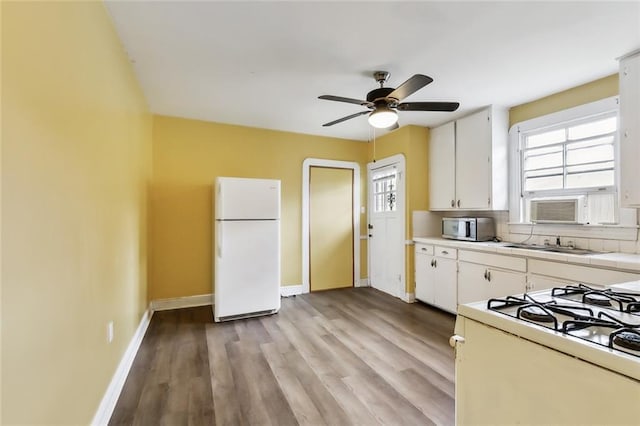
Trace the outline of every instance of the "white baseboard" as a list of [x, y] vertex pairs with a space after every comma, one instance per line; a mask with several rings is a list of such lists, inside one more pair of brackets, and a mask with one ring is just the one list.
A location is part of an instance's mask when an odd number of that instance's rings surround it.
[[403, 296], [402, 300], [408, 303], [414, 303], [415, 301], [415, 294], [413, 293], [405, 293], [404, 298]]
[[151, 301], [151, 309], [154, 311], [158, 311], [194, 307], [212, 305], [213, 299], [213, 294], [204, 294], [200, 295], [155, 300]]
[[302, 294], [302, 285], [288, 285], [284, 286], [280, 286], [280, 295], [283, 297], [288, 297]]
[[362, 278], [356, 283], [355, 287], [369, 287], [370, 285], [369, 279], [367, 278]]
[[110, 419], [134, 360], [154, 312], [150, 308], [145, 311], [135, 332], [118, 366], [106, 391], [92, 420], [91, 425], [101, 426], [107, 425]]

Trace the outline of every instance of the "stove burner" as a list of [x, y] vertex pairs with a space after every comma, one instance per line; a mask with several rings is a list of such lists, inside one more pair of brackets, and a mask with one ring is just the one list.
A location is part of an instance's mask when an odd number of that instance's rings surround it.
[[624, 348], [633, 350], [640, 351], [640, 334], [635, 333], [630, 331], [623, 331], [613, 337], [613, 343]]
[[537, 306], [529, 306], [521, 309], [520, 316], [525, 319], [532, 321], [546, 323], [550, 323], [554, 321], [553, 315], [550, 314], [541, 308]]
[[584, 295], [584, 302], [587, 303], [599, 306], [612, 306], [610, 298], [604, 295], [597, 293], [589, 293]]

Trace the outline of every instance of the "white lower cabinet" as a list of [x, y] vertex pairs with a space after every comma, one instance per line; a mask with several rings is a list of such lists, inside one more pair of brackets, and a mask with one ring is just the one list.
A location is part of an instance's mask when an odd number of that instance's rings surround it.
[[557, 278], [532, 273], [528, 275], [527, 286], [527, 291], [529, 292], [542, 290], [546, 289], [550, 289], [556, 287], [563, 287], [569, 285], [575, 284], [575, 281], [566, 280], [562, 280]]
[[457, 307], [457, 250], [447, 247], [442, 247], [419, 244], [415, 245], [415, 295], [416, 299], [440, 308], [449, 312], [456, 313]]
[[640, 273], [611, 269], [603, 267], [579, 265], [574, 263], [548, 260], [515, 255], [498, 254], [494, 252], [480, 251], [416, 242], [415, 249], [415, 298], [419, 300], [456, 314], [458, 305], [531, 292], [580, 283], [595, 287], [602, 287], [617, 283], [640, 280]]
[[[622, 282], [635, 281], [640, 279], [640, 274], [594, 267], [555, 262], [536, 259], [529, 259], [529, 274], [534, 274], [540, 277], [549, 277], [553, 280], [574, 283], [583, 283], [587, 285], [605, 286]], [[543, 289], [543, 287], [535, 289]]]
[[511, 295], [525, 293], [527, 284], [526, 275], [526, 259], [522, 258], [476, 252], [460, 250], [458, 268], [458, 303], [462, 304]]

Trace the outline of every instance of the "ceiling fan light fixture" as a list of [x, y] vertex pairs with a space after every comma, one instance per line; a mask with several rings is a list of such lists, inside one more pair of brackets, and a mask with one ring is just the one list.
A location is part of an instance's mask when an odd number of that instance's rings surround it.
[[368, 121], [370, 125], [376, 128], [387, 128], [397, 123], [398, 119], [397, 112], [387, 107], [379, 107], [369, 115]]

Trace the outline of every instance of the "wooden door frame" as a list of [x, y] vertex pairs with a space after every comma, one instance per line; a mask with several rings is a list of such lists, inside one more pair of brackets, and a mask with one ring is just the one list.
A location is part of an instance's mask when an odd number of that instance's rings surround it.
[[312, 158], [308, 158], [303, 161], [302, 180], [302, 293], [310, 293], [310, 262], [309, 255], [310, 233], [310, 171], [311, 167], [320, 167], [342, 169], [349, 169], [353, 171], [353, 278], [354, 286], [359, 286], [360, 282], [360, 201], [361, 197], [360, 188], [360, 168], [359, 163], [343, 161]]
[[[403, 202], [397, 204], [403, 243], [402, 246], [397, 248], [401, 254], [402, 269], [400, 282], [398, 285], [396, 297], [406, 301], [410, 298], [406, 290], [407, 270], [406, 245], [407, 245], [406, 234], [407, 230], [406, 223], [407, 196], [406, 185], [406, 160], [404, 154], [397, 154], [367, 164], [367, 223], [371, 223], [370, 216], [372, 213], [372, 203], [373, 198], [371, 192], [371, 175], [373, 170], [389, 166], [396, 165], [398, 171], [401, 175], [401, 184], [397, 189], [399, 197]], [[367, 264], [369, 280], [369, 285], [371, 285], [371, 257], [372, 251], [369, 243], [367, 249]]]

